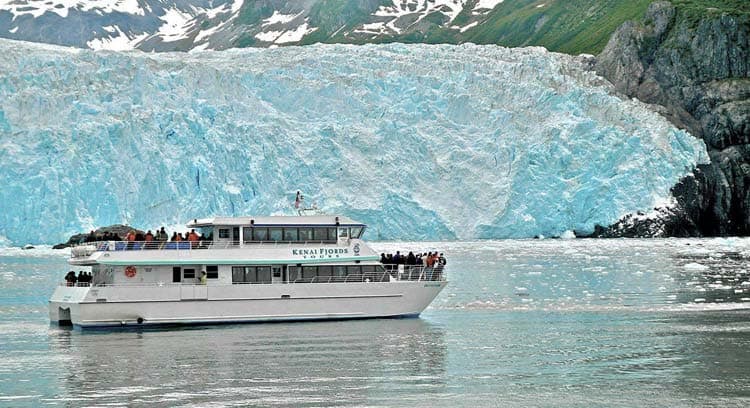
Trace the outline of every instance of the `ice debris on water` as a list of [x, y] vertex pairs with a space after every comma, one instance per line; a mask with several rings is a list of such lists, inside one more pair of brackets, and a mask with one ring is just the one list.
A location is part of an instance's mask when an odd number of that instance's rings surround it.
[[683, 266], [684, 269], [688, 270], [697, 271], [702, 271], [710, 269], [708, 268], [710, 267], [695, 262], [691, 262]]

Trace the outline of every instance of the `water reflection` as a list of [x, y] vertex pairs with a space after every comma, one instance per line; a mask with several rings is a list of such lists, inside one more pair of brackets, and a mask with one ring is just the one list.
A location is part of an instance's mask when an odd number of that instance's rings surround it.
[[745, 310], [706, 312], [689, 312], [672, 314], [659, 319], [661, 329], [656, 335], [657, 342], [669, 341], [674, 348], [662, 358], [661, 365], [666, 368], [670, 367], [679, 371], [672, 384], [682, 397], [695, 402], [703, 400], [708, 404], [716, 406], [735, 406], [738, 396], [747, 399], [750, 395], [750, 389], [747, 385], [747, 363], [750, 359], [750, 310]]
[[249, 405], [297, 405], [316, 401], [331, 405], [351, 405], [396, 402], [418, 394], [417, 390], [441, 393], [445, 386], [446, 347], [443, 328], [421, 319], [383, 320], [251, 325], [135, 332], [80, 332], [61, 329], [50, 331], [52, 352], [68, 355], [60, 395], [48, 402], [72, 402], [104, 404], [145, 404], [213, 403]]

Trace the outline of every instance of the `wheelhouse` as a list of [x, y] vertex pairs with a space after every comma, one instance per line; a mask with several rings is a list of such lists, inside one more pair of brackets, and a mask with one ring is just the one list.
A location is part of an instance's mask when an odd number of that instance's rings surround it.
[[223, 217], [200, 220], [196, 219], [187, 224], [188, 228], [195, 229], [210, 241], [217, 243], [230, 243], [235, 245], [272, 242], [279, 243], [337, 243], [351, 239], [360, 239], [366, 228], [364, 224], [357, 223], [345, 217], [316, 216], [318, 217], [301, 216], [297, 217], [253, 217], [227, 218]]

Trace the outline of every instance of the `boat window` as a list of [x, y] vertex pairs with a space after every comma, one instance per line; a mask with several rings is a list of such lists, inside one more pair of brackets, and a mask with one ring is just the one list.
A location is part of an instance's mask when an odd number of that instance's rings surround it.
[[253, 240], [256, 241], [264, 241], [268, 239], [268, 229], [266, 228], [253, 228]]
[[348, 228], [339, 228], [339, 238], [346, 238], [348, 235]]
[[245, 242], [249, 242], [253, 240], [252, 235], [252, 228], [250, 227], [244, 227], [243, 230], [243, 241]]
[[337, 229], [335, 228], [327, 228], [327, 239], [330, 241], [336, 241], [337, 239]]
[[346, 266], [338, 265], [333, 267], [333, 275], [338, 277], [342, 277], [346, 276]]
[[207, 279], [218, 279], [218, 266], [216, 265], [207, 265], [206, 268], [207, 275]]
[[206, 240], [212, 240], [213, 231], [213, 227], [201, 227], [196, 230], [198, 234], [204, 236]]
[[195, 277], [195, 269], [183, 269], [183, 278], [188, 279], [194, 279]]
[[319, 266], [318, 269], [318, 276], [324, 277], [328, 277], [332, 275], [332, 267], [330, 266]]
[[317, 273], [317, 267], [313, 266], [305, 266], [303, 267], [302, 268], [302, 278], [306, 280], [309, 280], [315, 277]]
[[244, 282], [248, 283], [252, 283], [257, 282], [257, 279], [256, 268], [252, 266], [247, 266], [245, 267], [244, 268]]
[[258, 266], [257, 269], [257, 278], [256, 282], [261, 283], [269, 283], [272, 281], [271, 276], [271, 267], [269, 266]]
[[360, 227], [352, 227], [350, 231], [350, 234], [351, 238], [358, 238], [361, 236], [362, 232], [362, 228]]
[[362, 268], [362, 272], [365, 273], [370, 273], [375, 272], [375, 266], [373, 265], [363, 265]]
[[229, 229], [227, 228], [220, 228], [219, 231], [219, 238], [226, 239], [230, 238], [229, 237]]
[[323, 241], [327, 240], [327, 229], [325, 228], [314, 228], [313, 231], [313, 239], [316, 241]]
[[376, 272], [381, 273], [385, 273], [385, 269], [383, 265], [376, 265], [375, 268], [376, 268]]
[[357, 275], [361, 274], [360, 266], [347, 266], [347, 274], [350, 275]]
[[297, 241], [298, 239], [298, 232], [297, 228], [284, 228], [283, 231], [284, 239], [282, 240], [287, 241]]
[[289, 282], [293, 282], [301, 278], [301, 267], [293, 266], [288, 266], [288, 280]]
[[282, 235], [282, 228], [269, 228], [269, 240], [272, 241], [282, 241], [283, 236]]
[[246, 268], [242, 267], [233, 266], [232, 269], [232, 282], [235, 283], [244, 283], [245, 281], [245, 269]]
[[302, 241], [309, 241], [313, 240], [313, 237], [312, 228], [299, 228], [299, 240]]

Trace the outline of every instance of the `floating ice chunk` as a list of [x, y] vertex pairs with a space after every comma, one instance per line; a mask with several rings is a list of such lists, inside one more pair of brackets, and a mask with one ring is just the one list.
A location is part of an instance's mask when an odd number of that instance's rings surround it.
[[702, 271], [710, 269], [708, 268], [710, 267], [695, 262], [691, 262], [683, 266], [684, 269], [688, 270], [697, 271]]
[[570, 230], [567, 230], [563, 232], [560, 237], [562, 239], [575, 239], [576, 237], [574, 232]]
[[694, 299], [694, 302], [697, 303], [702, 303], [706, 301], [706, 299], [704, 298], [698, 298]]

